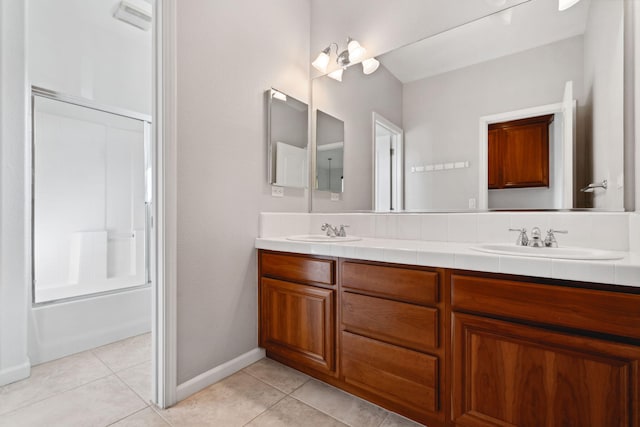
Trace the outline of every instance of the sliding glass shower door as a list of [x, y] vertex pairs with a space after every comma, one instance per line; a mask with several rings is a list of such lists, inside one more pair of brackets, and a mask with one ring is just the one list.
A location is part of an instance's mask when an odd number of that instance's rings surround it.
[[33, 90], [33, 302], [41, 303], [63, 300], [148, 285], [148, 205], [150, 201], [149, 122], [144, 116], [90, 104], [91, 102]]

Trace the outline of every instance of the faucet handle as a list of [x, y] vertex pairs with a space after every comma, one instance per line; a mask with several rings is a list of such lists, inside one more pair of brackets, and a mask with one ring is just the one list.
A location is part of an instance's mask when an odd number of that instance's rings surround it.
[[346, 237], [346, 232], [345, 228], [349, 228], [350, 227], [349, 225], [341, 224], [340, 227], [338, 234], [339, 237]]
[[557, 233], [564, 234], [568, 234], [568, 230], [561, 230], [547, 229], [547, 234], [544, 241], [544, 246], [547, 247], [557, 248], [558, 246], [557, 241], [554, 234]]
[[527, 232], [526, 228], [509, 228], [509, 231], [518, 232], [520, 233], [516, 241], [516, 245], [521, 246], [527, 246], [529, 238], [528, 240]]

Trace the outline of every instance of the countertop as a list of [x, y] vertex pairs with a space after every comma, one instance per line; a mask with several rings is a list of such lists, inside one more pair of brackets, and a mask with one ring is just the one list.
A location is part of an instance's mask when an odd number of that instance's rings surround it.
[[358, 241], [333, 243], [313, 243], [288, 240], [284, 237], [256, 238], [255, 248], [277, 251], [347, 258], [412, 265], [481, 271], [587, 282], [640, 287], [640, 252], [615, 252], [624, 258], [617, 260], [600, 261], [588, 260], [574, 260], [500, 255], [480, 252], [470, 248], [478, 243], [463, 243], [373, 238], [364, 238]]

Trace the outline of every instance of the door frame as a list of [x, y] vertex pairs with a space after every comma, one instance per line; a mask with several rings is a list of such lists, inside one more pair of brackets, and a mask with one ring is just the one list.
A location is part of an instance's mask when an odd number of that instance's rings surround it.
[[151, 208], [155, 215], [155, 234], [151, 237], [156, 239], [156, 257], [152, 262], [156, 277], [156, 284], [153, 288], [152, 321], [153, 374], [152, 389], [152, 402], [161, 408], [168, 408], [177, 402], [177, 168], [176, 41], [177, 30], [176, 23], [176, 0], [155, 0], [153, 34], [153, 125], [152, 132], [155, 143], [154, 161], [155, 187], [154, 195], [155, 205]]
[[397, 136], [397, 145], [395, 153], [395, 163], [397, 179], [396, 185], [392, 189], [392, 196], [395, 200], [396, 207], [395, 212], [404, 210], [404, 130], [380, 114], [374, 111], [372, 115], [372, 180], [373, 184], [372, 189], [373, 210], [377, 205], [377, 196], [378, 190], [376, 176], [376, 125], [379, 124], [386, 128]]

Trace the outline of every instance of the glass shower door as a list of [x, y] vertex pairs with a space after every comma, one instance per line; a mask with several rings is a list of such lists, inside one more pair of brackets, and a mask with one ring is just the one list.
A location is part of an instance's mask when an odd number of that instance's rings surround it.
[[148, 283], [148, 220], [147, 208], [150, 192], [145, 176], [150, 176], [148, 156], [149, 121], [109, 111], [85, 102], [81, 104], [33, 93], [33, 302], [42, 303], [81, 297], [145, 285]]

